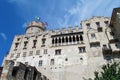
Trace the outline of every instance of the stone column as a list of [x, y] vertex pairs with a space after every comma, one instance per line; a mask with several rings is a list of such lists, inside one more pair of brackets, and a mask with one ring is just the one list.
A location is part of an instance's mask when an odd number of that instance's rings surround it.
[[12, 73], [14, 65], [14, 62], [11, 60], [6, 60], [4, 66], [3, 64], [3, 68], [1, 76], [1, 80], [12, 80]]

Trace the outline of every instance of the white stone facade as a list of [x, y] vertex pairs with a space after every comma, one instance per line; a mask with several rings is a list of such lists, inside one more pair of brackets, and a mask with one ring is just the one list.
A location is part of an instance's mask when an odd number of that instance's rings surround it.
[[[99, 69], [102, 65], [108, 62], [112, 62], [114, 60], [119, 60], [119, 57], [117, 53], [118, 52], [120, 51], [120, 49], [116, 47], [116, 42], [110, 42], [114, 40], [113, 33], [110, 27], [109, 28], [110, 18], [106, 17], [94, 17], [92, 18], [81, 22], [82, 29], [81, 27], [76, 26], [73, 30], [71, 26], [67, 29], [63, 28], [62, 30], [46, 31], [43, 23], [41, 22], [36, 22], [34, 21], [29, 24], [25, 34], [21, 35], [16, 35], [14, 39], [10, 50], [8, 55], [6, 56], [4, 60], [12, 60], [16, 62], [21, 62], [27, 65], [35, 66], [35, 67], [51, 80], [81, 80], [84, 78], [82, 77], [89, 78], [93, 78], [94, 76], [94, 71]], [[116, 53], [115, 55], [111, 54], [112, 52]], [[4, 61], [3, 64], [4, 66]]]

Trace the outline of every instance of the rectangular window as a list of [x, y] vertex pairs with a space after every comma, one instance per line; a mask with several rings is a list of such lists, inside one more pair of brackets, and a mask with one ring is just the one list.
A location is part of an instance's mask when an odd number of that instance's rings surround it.
[[105, 43], [103, 46], [103, 49], [107, 49], [107, 45]]
[[44, 49], [44, 54], [47, 54], [47, 49]]
[[27, 49], [27, 47], [28, 41], [25, 41], [24, 44], [24, 48], [22, 49]]
[[33, 40], [33, 47], [31, 48], [36, 48], [36, 46], [37, 40]]
[[54, 65], [54, 59], [51, 59], [50, 65]]
[[37, 50], [36, 53], [36, 55], [39, 55], [40, 54], [40, 50]]
[[87, 51], [86, 50], [85, 47], [79, 47], [79, 53], [83, 53]]
[[87, 29], [91, 28], [90, 27], [90, 23], [86, 23]]
[[56, 51], [55, 49], [55, 55], [61, 55], [61, 49], [57, 49]]
[[33, 55], [33, 51], [30, 51], [29, 56], [32, 56]]
[[91, 38], [96, 38], [95, 34], [93, 32], [91, 35]]
[[42, 43], [41, 47], [45, 47], [45, 44], [46, 38], [44, 38], [42, 39]]
[[18, 48], [19, 43], [15, 43], [15, 48]]
[[106, 26], [106, 27], [110, 25], [109, 24], [108, 21], [104, 21], [104, 22]]
[[23, 57], [26, 57], [26, 52], [24, 52], [23, 55]]
[[100, 27], [100, 22], [96, 22], [97, 27]]
[[38, 66], [42, 66], [43, 62], [44, 61], [40, 60]]
[[20, 56], [20, 53], [17, 53], [16, 59], [17, 58], [21, 57]]

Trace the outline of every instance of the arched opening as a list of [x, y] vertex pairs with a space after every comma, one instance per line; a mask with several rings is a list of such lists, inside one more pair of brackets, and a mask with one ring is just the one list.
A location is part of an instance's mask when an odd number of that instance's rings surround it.
[[73, 42], [75, 42], [75, 36], [73, 36]]
[[52, 44], [54, 44], [54, 37], [52, 40]]
[[62, 43], [64, 43], [64, 37], [62, 37]]
[[66, 43], [68, 43], [68, 37], [66, 37]]
[[61, 38], [59, 38], [59, 43], [61, 43]]
[[79, 38], [77, 34], [76, 39], [78, 42], [79, 40]]
[[83, 41], [83, 38], [81, 34], [80, 37], [80, 41]]
[[57, 37], [55, 40], [55, 44], [57, 44]]
[[69, 40], [69, 42], [72, 42], [72, 39], [70, 35]]

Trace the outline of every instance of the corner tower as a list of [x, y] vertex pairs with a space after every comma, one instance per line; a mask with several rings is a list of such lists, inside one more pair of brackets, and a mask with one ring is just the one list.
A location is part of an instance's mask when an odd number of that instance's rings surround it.
[[29, 23], [26, 29], [26, 34], [35, 33], [42, 32], [46, 30], [44, 23], [39, 21], [40, 22], [36, 21], [33, 21]]

